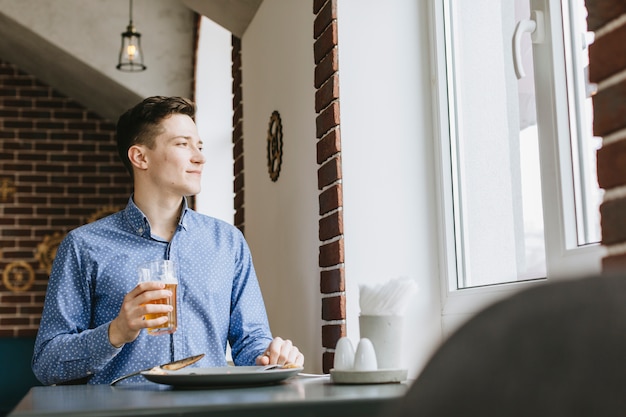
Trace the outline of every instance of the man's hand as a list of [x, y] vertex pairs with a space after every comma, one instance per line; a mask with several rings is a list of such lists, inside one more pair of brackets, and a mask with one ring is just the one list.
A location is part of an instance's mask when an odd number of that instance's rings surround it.
[[173, 296], [170, 290], [165, 290], [165, 284], [160, 282], [142, 282], [125, 296], [118, 316], [110, 323], [108, 333], [110, 343], [116, 347], [120, 347], [124, 344], [134, 341], [138, 336], [142, 328], [157, 327], [167, 322], [168, 317], [164, 316], [149, 320], [145, 320], [144, 315], [152, 313], [166, 313], [172, 310], [172, 306], [164, 304], [150, 304], [151, 301]]
[[259, 356], [256, 360], [256, 364], [263, 366], [273, 364], [285, 365], [289, 363], [301, 366], [304, 364], [304, 357], [297, 347], [293, 345], [290, 340], [284, 340], [279, 337], [274, 338], [265, 351], [263, 355]]

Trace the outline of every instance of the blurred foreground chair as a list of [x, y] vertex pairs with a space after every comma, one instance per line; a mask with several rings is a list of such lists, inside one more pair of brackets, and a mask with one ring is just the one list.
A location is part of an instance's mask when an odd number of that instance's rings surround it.
[[489, 417], [542, 416], [559, 417], [586, 416], [593, 417], [626, 415], [626, 275], [593, 277], [574, 281], [542, 285], [522, 292], [487, 308], [468, 321], [441, 346], [427, 364], [397, 409], [389, 411], [385, 416], [402, 417], [472, 416]]

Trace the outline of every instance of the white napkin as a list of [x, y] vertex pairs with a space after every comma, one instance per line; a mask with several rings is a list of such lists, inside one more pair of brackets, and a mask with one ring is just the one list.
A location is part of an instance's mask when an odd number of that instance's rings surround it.
[[418, 284], [412, 279], [402, 277], [390, 280], [384, 284], [372, 285], [359, 285], [360, 295], [359, 300], [361, 315], [403, 315], [412, 296], [418, 292]]

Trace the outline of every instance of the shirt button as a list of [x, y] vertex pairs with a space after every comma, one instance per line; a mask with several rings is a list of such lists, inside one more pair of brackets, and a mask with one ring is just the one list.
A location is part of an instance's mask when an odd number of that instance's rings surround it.
[[140, 228], [137, 230], [139, 234], [142, 234], [144, 230], [143, 228]]

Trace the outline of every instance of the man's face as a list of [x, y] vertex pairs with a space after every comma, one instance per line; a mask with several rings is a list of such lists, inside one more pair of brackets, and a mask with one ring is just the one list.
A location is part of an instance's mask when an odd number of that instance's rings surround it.
[[180, 114], [173, 114], [161, 122], [162, 131], [154, 139], [154, 146], [152, 150], [144, 147], [148, 163], [147, 172], [152, 183], [161, 191], [169, 192], [176, 195], [194, 195], [200, 192], [201, 186], [201, 175], [203, 166], [206, 160], [202, 152], [202, 142], [200, 138], [194, 121], [188, 116]]

